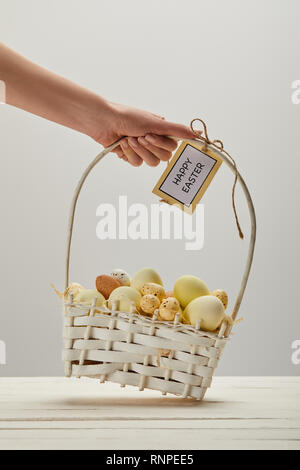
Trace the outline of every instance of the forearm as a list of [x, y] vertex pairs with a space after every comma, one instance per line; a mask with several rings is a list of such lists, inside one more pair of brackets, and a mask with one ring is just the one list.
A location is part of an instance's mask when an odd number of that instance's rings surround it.
[[112, 108], [108, 102], [98, 95], [72, 82], [49, 71], [31, 62], [19, 54], [0, 43], [0, 80], [4, 80], [6, 87], [6, 102], [9, 104], [42, 117], [91, 136], [93, 138], [97, 138], [97, 129], [101, 128], [102, 123], [107, 125], [107, 121], [111, 118]]
[[110, 102], [90, 91], [31, 62], [19, 54], [0, 43], [0, 79], [5, 83], [6, 91], [6, 103], [73, 129], [89, 136], [105, 147], [122, 138], [122, 142], [113, 150], [117, 155], [137, 167], [144, 161], [151, 166], [156, 166], [160, 160], [168, 160], [177, 145], [173, 139], [165, 136], [174, 136], [178, 138], [194, 138], [195, 136], [191, 129], [181, 124], [171, 123], [152, 113], [142, 110]]

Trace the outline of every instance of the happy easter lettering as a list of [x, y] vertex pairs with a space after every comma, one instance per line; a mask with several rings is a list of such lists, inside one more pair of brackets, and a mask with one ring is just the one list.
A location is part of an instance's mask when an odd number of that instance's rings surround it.
[[170, 204], [180, 204], [180, 208], [183, 210], [186, 208], [191, 209], [190, 213], [192, 213], [202, 197], [221, 164], [223, 160], [209, 149], [205, 152], [200, 149], [197, 144], [192, 144], [187, 142], [183, 142], [179, 148], [153, 190], [153, 193], [157, 195]]
[[[198, 162], [194, 167], [192, 171], [188, 177], [184, 182], [181, 188], [181, 190], [187, 193], [189, 192], [191, 188], [195, 183], [196, 182], [199, 175], [205, 167], [205, 164]], [[183, 162], [183, 163], [179, 169], [172, 182], [176, 185], [180, 185], [182, 181], [188, 173], [193, 165], [192, 161], [188, 158]]]

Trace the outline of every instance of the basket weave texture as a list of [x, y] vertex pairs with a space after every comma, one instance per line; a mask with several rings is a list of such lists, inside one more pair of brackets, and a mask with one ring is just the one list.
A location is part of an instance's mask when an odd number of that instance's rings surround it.
[[202, 331], [191, 326], [177, 323], [177, 319], [172, 323], [162, 322], [133, 313], [129, 314], [117, 310], [118, 306], [114, 306], [115, 310], [109, 310], [105, 308], [101, 311], [81, 305], [68, 302], [64, 304], [64, 346], [63, 359], [65, 363], [65, 374], [69, 376], [73, 375], [77, 377], [84, 376], [98, 378], [102, 383], [106, 380], [120, 384], [137, 386], [141, 390], [148, 388], [185, 397], [191, 397], [201, 400], [211, 383], [214, 370], [217, 366], [223, 349], [228, 339], [223, 337], [221, 331], [218, 335]]
[[[134, 313], [125, 313], [118, 310], [119, 304], [112, 305], [112, 311], [104, 307], [95, 311], [95, 300], [92, 306], [74, 304], [72, 296], [63, 304], [64, 322], [64, 344], [63, 359], [65, 363], [65, 375], [69, 377], [73, 375], [77, 377], [86, 376], [98, 379], [102, 382], [107, 381], [118, 383], [122, 386], [129, 385], [137, 386], [141, 390], [148, 388], [185, 397], [191, 397], [201, 400], [211, 383], [213, 374], [225, 345], [229, 338], [232, 326], [224, 322], [218, 334], [203, 332], [199, 323], [195, 326], [178, 324], [178, 315], [173, 323], [159, 322], [155, 313], [151, 319]], [[235, 321], [243, 298], [252, 264], [256, 237], [256, 216], [250, 193], [242, 177], [225, 153], [212, 147], [208, 141], [204, 144], [199, 138], [187, 141], [216, 152], [237, 178], [245, 197], [250, 214], [251, 230], [247, 258], [239, 291], [233, 307], [231, 318]], [[71, 205], [68, 230], [65, 266], [65, 289], [69, 283], [70, 255], [74, 221], [79, 194], [90, 172], [105, 156], [119, 145], [120, 140], [101, 151], [85, 170], [80, 179], [75, 190]]]

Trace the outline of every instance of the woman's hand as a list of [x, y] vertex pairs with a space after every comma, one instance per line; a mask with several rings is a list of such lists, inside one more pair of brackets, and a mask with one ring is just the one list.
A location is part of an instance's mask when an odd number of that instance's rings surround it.
[[[150, 166], [157, 166], [160, 161], [168, 161], [177, 146], [176, 137], [181, 138], [195, 138], [194, 133], [186, 126], [166, 121], [162, 117], [152, 113], [134, 108], [112, 103], [108, 103], [107, 117], [103, 121], [103, 114], [101, 115], [98, 127], [92, 134], [94, 140], [106, 147], [124, 136], [129, 137], [123, 139], [120, 144], [114, 151], [118, 156], [129, 163], [134, 166], [140, 166], [144, 161]], [[174, 136], [174, 139], [166, 136]]]

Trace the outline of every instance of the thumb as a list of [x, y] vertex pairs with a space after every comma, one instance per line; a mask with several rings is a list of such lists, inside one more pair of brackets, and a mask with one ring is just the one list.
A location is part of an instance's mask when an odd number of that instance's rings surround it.
[[192, 139], [196, 137], [195, 133], [187, 126], [181, 124], [169, 122], [161, 119], [156, 122], [152, 132], [158, 135], [167, 135], [175, 137]]

